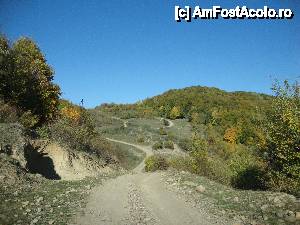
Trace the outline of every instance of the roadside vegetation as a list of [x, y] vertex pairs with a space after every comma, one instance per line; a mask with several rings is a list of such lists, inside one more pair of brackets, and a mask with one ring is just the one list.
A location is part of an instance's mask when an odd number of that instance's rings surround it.
[[[191, 172], [239, 189], [266, 190], [282, 191], [300, 196], [299, 173], [300, 166], [298, 146], [299, 134], [299, 85], [286, 82], [281, 85], [277, 83], [273, 86], [274, 96], [244, 92], [237, 92], [229, 93], [216, 88], [198, 87], [193, 87], [176, 90], [171, 90], [161, 95], [150, 98], [136, 104], [126, 105], [105, 104], [95, 109], [99, 111], [126, 119], [129, 123], [129, 127], [121, 131], [121, 136], [140, 135], [144, 140], [151, 139], [152, 148], [156, 150], [163, 149], [166, 142], [170, 140], [175, 143], [189, 155], [187, 156], [166, 157], [167, 166], [162, 168], [171, 167]], [[158, 125], [159, 118], [167, 118], [174, 120], [175, 126], [168, 128], [169, 122], [165, 119]], [[152, 126], [142, 125], [142, 121], [154, 121]], [[156, 166], [161, 163], [152, 163], [148, 167]], [[157, 159], [152, 157], [149, 162]], [[148, 170], [157, 170], [153, 168]]]
[[211, 180], [203, 176], [199, 176], [194, 174], [182, 171], [180, 172], [170, 169], [164, 173], [165, 179], [170, 189], [174, 190], [185, 199], [190, 202], [201, 210], [204, 208], [213, 215], [220, 217], [224, 215], [228, 218], [233, 219], [238, 224], [269, 224], [294, 225], [299, 223], [299, 215], [295, 216], [295, 212], [300, 210], [299, 204], [294, 196], [288, 194], [268, 191], [238, 190]]
[[112, 154], [117, 152], [116, 147], [95, 131], [95, 122], [89, 112], [81, 106], [75, 105], [68, 101], [60, 98], [60, 90], [59, 86], [53, 83], [54, 71], [47, 63], [45, 57], [37, 45], [31, 39], [22, 37], [12, 44], [4, 36], [0, 36], [0, 122], [3, 123], [14, 123], [21, 124], [24, 128], [28, 139], [46, 139], [57, 142], [73, 151], [84, 151], [88, 153], [96, 155], [104, 159], [108, 164], [117, 162], [118, 158]]
[[[80, 207], [84, 207], [87, 196], [93, 186], [108, 178], [118, 176], [123, 169], [130, 169], [142, 161], [144, 155], [136, 150], [128, 149], [123, 146], [110, 143], [95, 128], [96, 123], [88, 110], [61, 98], [60, 87], [53, 82], [54, 71], [47, 63], [45, 56], [33, 40], [23, 37], [12, 43], [4, 36], [0, 34], [0, 165], [0, 224], [68, 224], [73, 215], [78, 211]], [[82, 180], [65, 181], [56, 173], [53, 160], [44, 150], [48, 143], [57, 143], [68, 156], [78, 160], [87, 160], [86, 164], [90, 166], [95, 165], [95, 174], [99, 171], [98, 176], [92, 177], [88, 176]], [[63, 162], [72, 166], [72, 162], [67, 157]]]

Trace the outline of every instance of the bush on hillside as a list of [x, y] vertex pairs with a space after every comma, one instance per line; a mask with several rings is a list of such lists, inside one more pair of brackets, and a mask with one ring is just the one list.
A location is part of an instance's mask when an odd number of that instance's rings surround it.
[[238, 129], [234, 127], [230, 128], [227, 128], [225, 131], [224, 136], [224, 140], [229, 143], [234, 144], [236, 144], [238, 137]]
[[169, 141], [165, 141], [164, 144], [164, 148], [174, 150], [174, 143], [172, 141], [168, 140]]
[[189, 139], [181, 139], [178, 141], [178, 145], [182, 150], [187, 151], [191, 151], [192, 147], [192, 141]]
[[167, 135], [167, 133], [165, 129], [161, 127], [159, 129], [159, 134], [162, 135]]
[[137, 142], [140, 143], [145, 143], [145, 138], [142, 136], [141, 136], [137, 138]]
[[250, 190], [248, 189], [255, 190], [265, 190], [267, 187], [267, 176], [265, 171], [261, 168], [257, 166], [250, 166], [241, 171], [235, 176], [231, 179], [231, 185], [234, 187], [241, 189]]
[[164, 119], [163, 118], [162, 122], [164, 126], [169, 126], [170, 124], [168, 120]]
[[16, 107], [12, 107], [11, 105], [7, 104], [0, 100], [0, 123], [13, 123], [17, 122], [19, 118], [18, 115]]
[[168, 157], [167, 161], [168, 167], [173, 168], [180, 171], [185, 171], [209, 178], [213, 180], [226, 185], [230, 185], [231, 176], [231, 172], [229, 167], [225, 164], [226, 163], [218, 158], [212, 158], [202, 155], [198, 154], [196, 159], [194, 154], [194, 156], [193, 157], [187, 156], [174, 156]]
[[25, 128], [30, 129], [34, 127], [35, 127], [38, 122], [38, 118], [37, 116], [32, 114], [31, 111], [24, 111], [17, 109], [17, 107], [12, 106], [0, 100], [0, 123], [19, 123], [25, 127]]
[[232, 172], [233, 176], [238, 176], [249, 168], [263, 168], [264, 166], [263, 162], [256, 155], [255, 157], [255, 153], [251, 151], [251, 149], [246, 148], [241, 146], [235, 146], [237, 147], [236, 149], [230, 156], [227, 160], [227, 164], [228, 164]]
[[29, 109], [28, 111], [26, 111], [19, 117], [19, 121], [25, 128], [29, 128], [30, 129], [34, 127], [38, 124], [39, 120], [38, 116], [33, 114]]
[[283, 191], [294, 195], [298, 197], [300, 197], [300, 180], [292, 177], [289, 177], [280, 172], [276, 171], [268, 171], [266, 177], [267, 177], [266, 182], [267, 188], [277, 192], [281, 192]]
[[159, 141], [159, 142], [154, 143], [152, 147], [153, 150], [163, 149], [163, 142]]
[[[268, 118], [266, 126], [266, 137], [265, 142], [262, 148], [265, 152], [266, 157], [270, 172], [271, 179], [276, 186], [270, 185], [274, 188], [281, 187], [281, 191], [289, 192], [293, 189], [294, 183], [299, 183], [300, 179], [300, 124], [300, 87], [297, 82], [291, 86], [286, 80], [282, 86], [278, 83], [274, 85], [273, 89], [275, 93], [275, 97], [273, 101], [271, 109], [267, 116]], [[297, 189], [300, 190], [300, 185]]]
[[43, 137], [47, 137], [59, 142], [64, 145], [66, 145], [72, 149], [87, 151], [90, 151], [89, 142], [96, 134], [93, 121], [89, 114], [85, 109], [75, 105], [65, 100], [62, 100], [60, 106], [59, 114], [59, 118], [52, 123], [45, 125], [37, 130], [38, 134]]
[[[17, 106], [22, 111], [26, 112], [26, 123], [33, 125], [36, 118], [40, 124], [50, 121], [56, 118], [58, 108], [60, 92], [60, 88], [52, 82], [54, 73], [51, 67], [47, 63], [45, 57], [36, 44], [30, 38], [21, 38], [15, 42], [12, 46], [9, 45], [9, 41], [4, 37], [0, 35], [0, 95], [4, 102]], [[34, 116], [30, 116], [32, 121], [28, 123], [29, 112]]]
[[166, 159], [162, 156], [158, 155], [153, 155], [146, 158], [145, 163], [145, 171], [148, 172], [153, 172], [157, 170], [165, 170], [169, 167], [168, 166]]

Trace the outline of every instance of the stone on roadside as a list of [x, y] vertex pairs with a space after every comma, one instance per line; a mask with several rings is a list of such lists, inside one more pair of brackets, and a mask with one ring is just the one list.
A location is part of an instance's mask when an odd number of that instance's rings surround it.
[[201, 193], [205, 192], [206, 188], [204, 186], [200, 185], [196, 187], [196, 191]]
[[295, 222], [296, 220], [296, 214], [295, 213], [291, 211], [287, 211], [286, 213], [285, 220], [289, 222]]
[[296, 216], [295, 217], [297, 221], [300, 221], [300, 212], [296, 212]]

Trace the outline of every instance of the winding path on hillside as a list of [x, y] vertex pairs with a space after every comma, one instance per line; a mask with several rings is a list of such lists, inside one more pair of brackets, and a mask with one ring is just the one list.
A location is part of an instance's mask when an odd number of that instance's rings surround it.
[[144, 168], [145, 164], [144, 161], [145, 163], [145, 158], [150, 156], [154, 154], [153, 153], [151, 146], [148, 146], [138, 145], [126, 142], [114, 139], [109, 138], [105, 138], [108, 140], [114, 142], [123, 144], [131, 146], [141, 150], [141, 151], [145, 152], [146, 156], [142, 162], [136, 167], [132, 170], [135, 172], [142, 172]]
[[169, 128], [174, 126], [174, 122], [173, 121], [169, 119], [164, 119], [167, 120], [169, 123], [170, 124], [166, 127], [170, 127]]
[[[211, 216], [204, 210], [200, 211], [187, 201], [181, 198], [174, 192], [167, 188], [161, 172], [149, 173], [143, 172], [144, 164], [144, 160], [129, 174], [124, 175], [108, 181], [102, 185], [97, 186], [93, 191], [89, 198], [83, 215], [78, 215], [75, 220], [75, 224], [80, 225], [169, 225], [199, 225], [224, 224], [219, 221], [212, 221]], [[132, 146], [144, 151], [148, 157], [153, 154], [151, 147], [132, 144], [122, 141], [111, 139], [108, 140]]]

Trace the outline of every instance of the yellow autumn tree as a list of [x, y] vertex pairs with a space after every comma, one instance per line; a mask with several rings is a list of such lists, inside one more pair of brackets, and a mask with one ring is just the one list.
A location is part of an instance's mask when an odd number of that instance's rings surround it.
[[169, 116], [170, 119], [174, 119], [181, 118], [182, 116], [181, 110], [179, 106], [174, 106], [171, 110]]
[[61, 109], [61, 113], [62, 117], [66, 118], [70, 121], [75, 123], [79, 123], [80, 117], [81, 119], [81, 114], [79, 109], [75, 107], [69, 106], [67, 106]]
[[237, 140], [238, 134], [238, 129], [234, 127], [230, 128], [227, 128], [225, 131], [223, 138], [226, 142], [233, 144], [235, 144]]
[[47, 62], [45, 56], [34, 41], [28, 38], [23, 37], [19, 39], [11, 45], [7, 39], [0, 35], [0, 95], [4, 102], [16, 106], [26, 112], [27, 119], [32, 115], [36, 120], [35, 124], [41, 125], [43, 123], [52, 121], [56, 118], [58, 111], [60, 92], [59, 86], [53, 83], [54, 75], [54, 71]]

